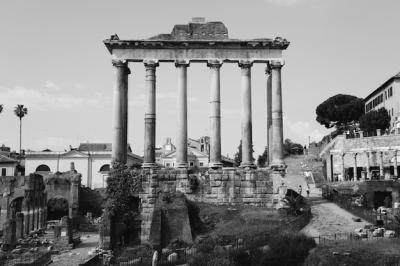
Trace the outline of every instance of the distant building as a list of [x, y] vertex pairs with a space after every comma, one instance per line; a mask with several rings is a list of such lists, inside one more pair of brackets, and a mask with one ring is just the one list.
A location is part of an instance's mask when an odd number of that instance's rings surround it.
[[[82, 185], [92, 188], [102, 188], [106, 186], [106, 179], [109, 173], [111, 160], [111, 143], [82, 143], [78, 148], [63, 152], [46, 150], [44, 151], [26, 151], [25, 156], [25, 171], [27, 174], [34, 173], [45, 174], [60, 172], [64, 172], [70, 169], [71, 162], [73, 162], [78, 173], [82, 173]], [[128, 165], [142, 164], [143, 160], [140, 156], [133, 154], [131, 149], [129, 146], [127, 160]]]
[[4, 155], [0, 154], [0, 176], [16, 176], [17, 174], [18, 161], [14, 159]]
[[390, 180], [399, 178], [400, 168], [400, 134], [390, 134], [388, 135], [381, 135], [369, 137], [348, 138], [344, 135], [338, 135], [327, 145], [321, 151], [320, 156], [326, 163], [325, 175], [328, 181], [341, 181]]
[[[204, 136], [199, 139], [188, 139], [188, 164], [189, 168], [200, 168], [209, 166], [210, 139], [208, 136]], [[156, 161], [159, 165], [167, 168], [171, 168], [175, 167], [176, 163], [176, 147], [171, 143], [171, 138], [167, 138], [165, 144], [160, 148], [156, 149]], [[230, 167], [234, 166], [234, 160], [224, 156], [222, 156], [222, 162], [225, 167]]]
[[400, 92], [400, 72], [390, 78], [381, 85], [365, 98], [365, 112], [367, 113], [373, 110], [377, 110], [383, 107], [387, 109], [391, 118], [391, 131], [395, 131], [395, 128], [400, 128]]

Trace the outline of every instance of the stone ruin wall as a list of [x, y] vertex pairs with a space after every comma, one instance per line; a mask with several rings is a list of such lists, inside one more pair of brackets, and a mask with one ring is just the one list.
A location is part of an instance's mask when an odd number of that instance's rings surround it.
[[[187, 199], [197, 202], [201, 202], [217, 204], [237, 205], [241, 204], [255, 206], [276, 207], [280, 202], [278, 188], [282, 182], [282, 173], [268, 170], [258, 169], [244, 169], [226, 168], [222, 170], [209, 170], [208, 173], [189, 174], [187, 170], [182, 169], [166, 170], [144, 170], [142, 174], [142, 190], [139, 195], [142, 204], [141, 215], [142, 222], [141, 227], [141, 242], [148, 242], [152, 226], [154, 211], [156, 207], [156, 203], [160, 193], [174, 193], [179, 191], [185, 194]], [[197, 185], [192, 184], [197, 181]]]

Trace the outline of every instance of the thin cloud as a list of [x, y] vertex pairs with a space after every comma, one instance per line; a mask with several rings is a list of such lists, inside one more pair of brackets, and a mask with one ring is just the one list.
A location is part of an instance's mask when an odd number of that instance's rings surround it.
[[[145, 104], [146, 95], [142, 93], [143, 94], [138, 94], [133, 96], [131, 100], [129, 100], [129, 105], [140, 106], [144, 106]], [[177, 97], [178, 98], [176, 93], [156, 93], [156, 99], [159, 100], [172, 100], [176, 101]], [[196, 97], [188, 97], [187, 100], [189, 102], [194, 102], [198, 100]]]
[[284, 126], [289, 130], [288, 134], [285, 133], [290, 139], [293, 135], [293, 141], [297, 142], [308, 143], [308, 137], [310, 137], [311, 141], [318, 141], [322, 139], [325, 134], [322, 131], [312, 127], [312, 126], [309, 122], [305, 121], [291, 121], [288, 117], [284, 117]]
[[62, 89], [52, 81], [51, 80], [47, 80], [45, 83], [45, 88], [52, 89], [59, 91]]
[[84, 108], [98, 106], [103, 106], [112, 102], [112, 100], [99, 93], [85, 96], [81, 94], [77, 95], [66, 94], [61, 91], [60, 87], [53, 82], [47, 80], [43, 88], [31, 88], [16, 86], [12, 88], [0, 86], [0, 99], [4, 105], [13, 106], [19, 104], [23, 104], [29, 108], [33, 108], [42, 111], [64, 109], [80, 108], [80, 107]]
[[266, 0], [269, 2], [273, 4], [279, 5], [282, 6], [292, 6], [301, 4], [307, 1], [308, 0]]

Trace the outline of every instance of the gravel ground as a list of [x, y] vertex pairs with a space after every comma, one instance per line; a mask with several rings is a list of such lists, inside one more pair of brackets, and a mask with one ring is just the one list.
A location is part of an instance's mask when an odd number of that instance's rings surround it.
[[99, 239], [99, 235], [92, 233], [82, 233], [81, 240], [82, 241], [76, 248], [69, 251], [57, 255], [53, 255], [52, 258], [53, 262], [49, 265], [56, 266], [71, 266], [78, 265], [83, 262], [91, 256], [87, 254], [92, 249], [97, 247]]
[[364, 220], [360, 222], [356, 222], [351, 219], [355, 216], [333, 203], [320, 199], [316, 198], [312, 200], [313, 204], [311, 210], [313, 216], [311, 222], [301, 231], [312, 237], [317, 237], [320, 235], [330, 235], [344, 233], [354, 233], [355, 228], [362, 228], [369, 223]]
[[[329, 235], [354, 232], [355, 228], [360, 228], [369, 223], [364, 220], [360, 222], [355, 222], [351, 219], [355, 216], [337, 205], [322, 198], [320, 189], [311, 187], [310, 192], [311, 211], [313, 216], [311, 222], [301, 231], [312, 237], [317, 237], [320, 235]], [[302, 195], [305, 196], [306, 181], [303, 174], [303, 170], [300, 163], [306, 158], [303, 156], [296, 156], [285, 159], [288, 166], [286, 178], [289, 186], [294, 189], [297, 189], [299, 185], [302, 185], [303, 189]]]

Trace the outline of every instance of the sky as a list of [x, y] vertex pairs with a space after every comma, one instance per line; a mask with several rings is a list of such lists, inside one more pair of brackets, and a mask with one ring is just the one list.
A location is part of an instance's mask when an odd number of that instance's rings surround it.
[[[309, 140], [318, 141], [329, 131], [315, 121], [315, 108], [330, 96], [341, 93], [364, 97], [400, 70], [400, 48], [399, 20], [400, 0], [257, 0], [204, 0], [200, 1], [182, 0], [155, 1], [49, 0], [0, 0], [0, 104], [5, 105], [0, 117], [0, 143], [17, 150], [19, 145], [19, 121], [13, 112], [14, 105], [23, 104], [28, 108], [28, 115], [23, 118], [22, 148], [34, 150], [62, 150], [77, 146], [82, 142], [111, 142], [112, 130], [112, 94], [114, 74], [110, 55], [102, 42], [116, 32], [121, 39], [143, 39], [162, 33], [169, 33], [175, 24], [186, 24], [193, 17], [205, 17], [207, 21], [221, 21], [227, 26], [230, 38], [272, 38], [279, 35], [292, 42], [283, 55], [286, 64], [282, 69], [283, 106], [284, 118], [284, 138], [307, 145]], [[240, 69], [236, 64], [227, 64], [221, 67], [222, 135], [222, 154], [233, 156], [240, 141]], [[208, 134], [209, 98], [209, 70], [205, 64], [192, 64], [188, 70], [188, 134], [192, 139]], [[162, 63], [157, 69], [157, 146], [161, 146], [168, 136], [174, 141], [176, 134], [176, 109], [177, 71], [172, 63]], [[130, 63], [128, 141], [135, 153], [143, 155], [144, 117], [144, 66], [140, 63]], [[266, 91], [264, 65], [258, 63], [252, 67], [253, 133], [255, 156], [262, 153], [266, 144]]]

